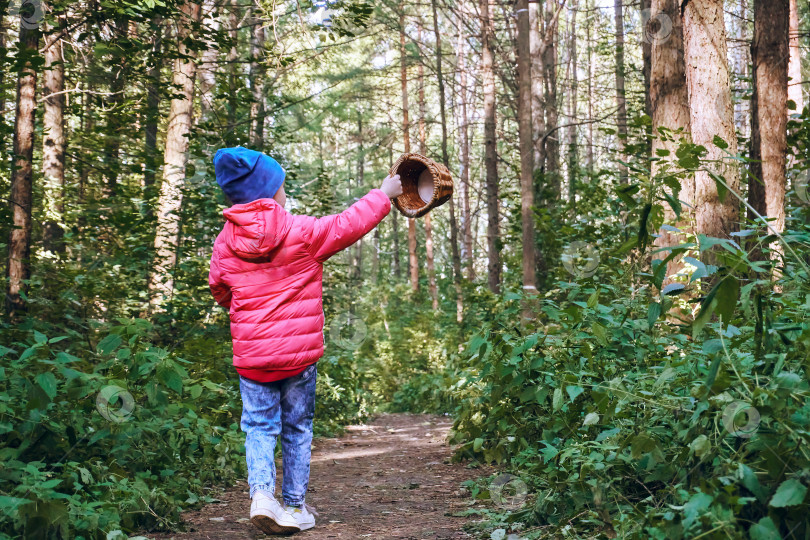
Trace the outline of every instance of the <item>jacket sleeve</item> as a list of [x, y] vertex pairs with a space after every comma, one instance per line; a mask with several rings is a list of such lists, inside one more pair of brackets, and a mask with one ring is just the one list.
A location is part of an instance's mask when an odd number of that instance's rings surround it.
[[222, 281], [221, 272], [219, 266], [219, 256], [218, 251], [214, 249], [211, 260], [209, 275], [209, 287], [217, 303], [226, 309], [230, 309], [232, 296], [230, 287]]
[[324, 217], [314, 220], [309, 241], [309, 251], [318, 262], [323, 262], [338, 252], [352, 245], [373, 229], [389, 213], [391, 206], [391, 201], [385, 193], [378, 189], [373, 189], [350, 207], [341, 213]]

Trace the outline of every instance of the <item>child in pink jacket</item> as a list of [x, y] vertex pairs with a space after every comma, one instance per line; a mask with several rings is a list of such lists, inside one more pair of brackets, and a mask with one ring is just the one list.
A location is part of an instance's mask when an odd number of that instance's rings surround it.
[[[237, 147], [218, 150], [214, 158], [217, 182], [233, 205], [224, 211], [226, 222], [214, 244], [209, 277], [210, 288], [217, 302], [229, 310], [234, 355], [233, 362], [239, 375], [243, 407], [241, 427], [246, 434], [246, 455], [251, 499], [251, 521], [265, 533], [288, 534], [314, 527], [315, 519], [305, 503], [309, 477], [315, 390], [316, 364], [324, 352], [323, 334], [322, 281], [323, 264], [329, 257], [350, 246], [374, 228], [390, 212], [391, 200], [402, 193], [399, 176], [386, 177], [380, 189], [374, 189], [342, 213], [319, 218], [289, 214], [285, 209], [284, 171], [275, 160], [259, 152]], [[275, 442], [281, 435], [283, 470], [283, 508], [274, 496], [276, 474], [274, 458]]]

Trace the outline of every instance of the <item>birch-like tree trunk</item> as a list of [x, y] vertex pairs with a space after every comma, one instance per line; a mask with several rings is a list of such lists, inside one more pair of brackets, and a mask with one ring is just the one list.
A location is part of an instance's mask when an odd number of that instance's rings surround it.
[[43, 232], [43, 246], [48, 250], [58, 252], [64, 250], [62, 245], [64, 214], [65, 158], [64, 109], [65, 105], [64, 82], [64, 65], [62, 61], [62, 42], [61, 35], [63, 18], [59, 16], [60, 26], [48, 28], [44, 51], [45, 69], [43, 76], [43, 99], [44, 103], [42, 157], [43, 169], [46, 219]]
[[534, 161], [532, 138], [531, 97], [531, 59], [530, 54], [528, 1], [524, 0], [517, 0], [516, 5], [517, 31], [517, 59], [519, 92], [518, 117], [520, 157], [520, 179], [522, 242], [523, 258], [522, 265], [523, 271], [522, 278], [524, 292], [536, 292], [534, 216], [534, 185], [533, 181]]
[[192, 23], [198, 21], [200, 14], [200, 4], [190, 1], [183, 4], [177, 25], [177, 38], [179, 58], [174, 60], [172, 72], [172, 84], [179, 89], [180, 97], [176, 97], [171, 100], [164, 155], [163, 176], [157, 207], [157, 227], [154, 247], [155, 255], [154, 267], [149, 279], [149, 289], [152, 306], [158, 306], [166, 299], [170, 298], [173, 290], [173, 274], [177, 259], [177, 244], [179, 240], [179, 214], [182, 203], [182, 190], [186, 172], [188, 137], [192, 123], [194, 88], [196, 69], [196, 60], [190, 57], [193, 53], [187, 49], [185, 41], [189, 35]]
[[487, 220], [488, 276], [488, 285], [490, 290], [495, 293], [499, 293], [501, 277], [499, 218], [499, 184], [497, 164], [496, 135], [496, 94], [493, 65], [492, 41], [494, 40], [494, 34], [490, 12], [490, 0], [480, 0], [481, 34], [482, 51], [481, 56], [481, 66], [483, 93], [484, 136], [486, 180]]
[[[752, 48], [754, 94], [752, 100], [752, 160], [748, 186], [748, 203], [760, 214], [768, 217], [772, 228], [780, 232], [785, 228], [785, 209], [787, 134], [786, 130], [788, 89], [789, 0], [754, 0], [754, 36]], [[754, 219], [754, 214], [749, 211], [749, 218]], [[761, 256], [760, 250], [751, 255]]]
[[[681, 0], [684, 32], [684, 54], [690, 109], [690, 122], [693, 142], [706, 148], [707, 152], [705, 165], [724, 177], [728, 188], [738, 193], [740, 177], [736, 162], [724, 157], [737, 154], [737, 138], [734, 124], [727, 56], [727, 47], [724, 21], [723, 0]], [[695, 175], [696, 232], [707, 236], [724, 238], [737, 229], [739, 218], [739, 200], [730, 192], [721, 198], [714, 180], [707, 170], [699, 170]], [[725, 151], [713, 143], [716, 136], [724, 140], [728, 147]], [[708, 262], [715, 261], [708, 250], [705, 257]]]
[[[198, 70], [201, 120], [209, 120], [214, 103], [214, 92], [216, 85], [216, 70], [219, 66], [218, 60], [219, 50], [218, 43], [213, 39], [207, 42], [208, 46], [202, 53], [201, 60]], [[202, 15], [205, 27], [213, 34], [219, 31], [220, 27], [219, 5], [216, 0], [204, 0]]]
[[13, 139], [14, 165], [11, 175], [11, 185], [9, 202], [12, 222], [8, 247], [6, 310], [11, 316], [25, 309], [26, 305], [23, 295], [28, 288], [27, 281], [30, 276], [30, 259], [32, 223], [33, 157], [35, 130], [37, 75], [34, 64], [36, 60], [40, 34], [38, 28], [30, 28], [31, 24], [21, 15], [19, 38], [19, 49], [21, 57], [27, 59], [18, 74], [16, 94], [16, 108]]
[[[542, 47], [544, 96], [543, 100], [546, 119], [545, 124], [544, 140], [545, 176], [544, 196], [542, 201], [537, 201], [547, 206], [553, 206], [561, 199], [560, 154], [560, 132], [558, 128], [559, 120], [557, 80], [557, 69], [558, 55], [557, 46], [559, 30], [558, 19], [561, 9], [557, 0], [545, 2], [544, 34]], [[540, 74], [534, 74], [533, 78], [537, 78]]]

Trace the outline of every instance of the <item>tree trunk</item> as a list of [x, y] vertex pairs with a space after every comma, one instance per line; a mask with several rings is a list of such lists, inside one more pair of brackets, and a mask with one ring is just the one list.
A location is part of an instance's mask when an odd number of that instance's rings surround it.
[[[400, 4], [400, 72], [402, 96], [403, 140], [405, 154], [410, 152], [409, 115], [408, 101], [406, 44], [404, 4]], [[417, 249], [417, 236], [416, 223], [414, 219], [408, 217], [408, 240], [409, 262], [409, 272], [411, 287], [413, 291], [417, 291], [419, 287], [419, 281]]]
[[593, 76], [592, 53], [591, 35], [592, 25], [592, 3], [586, 2], [589, 14], [586, 20], [587, 60], [587, 78], [588, 122], [587, 129], [588, 131], [586, 151], [587, 155], [586, 161], [589, 174], [593, 174], [595, 165], [594, 158], [594, 127], [593, 104]]
[[[201, 116], [203, 122], [210, 119], [214, 103], [214, 90], [216, 86], [216, 71], [218, 67], [218, 43], [213, 39], [208, 42], [208, 46], [203, 52], [198, 70]], [[219, 3], [215, 0], [206, 0], [203, 5], [204, 24], [209, 31], [214, 34], [220, 30]]]
[[63, 17], [58, 17], [59, 27], [48, 29], [49, 34], [44, 51], [45, 65], [43, 76], [44, 111], [43, 116], [43, 144], [42, 157], [45, 188], [45, 209], [46, 219], [43, 232], [43, 244], [45, 249], [55, 252], [63, 251], [64, 196], [65, 176], [65, 154], [64, 115], [65, 100], [64, 87], [64, 65], [62, 61], [62, 45], [61, 34], [64, 21]]
[[239, 0], [231, 0], [229, 12], [229, 35], [231, 42], [231, 47], [228, 54], [228, 63], [229, 67], [228, 78], [228, 108], [227, 112], [228, 128], [228, 136], [233, 139], [236, 126], [236, 116], [238, 104], [238, 99], [237, 86], [238, 76], [237, 72], [239, 56], [238, 49], [239, 4]]
[[493, 66], [493, 54], [491, 49], [494, 33], [489, 9], [491, 0], [480, 0], [482, 57], [481, 63], [483, 95], [484, 135], [485, 157], [487, 211], [488, 283], [489, 289], [496, 294], [500, 292], [501, 274], [499, 220], [499, 185], [497, 165], [496, 134], [496, 93]]
[[570, 74], [570, 86], [568, 98], [568, 120], [567, 135], [568, 177], [568, 199], [573, 208], [575, 204], [576, 185], [578, 169], [577, 126], [576, 128], [577, 116], [578, 68], [576, 22], [578, 5], [576, 0], [572, 0], [571, 7], [570, 42], [569, 48]]
[[[648, 32], [652, 29], [644, 28], [642, 31], [642, 71], [644, 82], [645, 110], [645, 114], [651, 118], [652, 114], [651, 98], [650, 93], [652, 41], [649, 37]], [[642, 12], [642, 22], [645, 22], [645, 15], [651, 12], [651, 0], [640, 0], [640, 5]]]
[[[615, 74], [617, 117], [617, 130], [621, 161], [626, 162], [627, 158], [625, 147], [627, 143], [627, 117], [625, 84], [624, 33], [623, 10], [623, 0], [614, 0], [615, 46]], [[618, 167], [619, 169], [620, 183], [626, 184], [628, 180], [628, 174], [627, 167], [620, 163]]]
[[[160, 117], [160, 78], [163, 59], [162, 53], [163, 29], [163, 18], [155, 17], [151, 23], [156, 29], [151, 58], [151, 65], [149, 69], [146, 87], [146, 99], [144, 143], [145, 151], [144, 186], [148, 188], [154, 185], [159, 164], [157, 145], [158, 126]], [[147, 211], [151, 213], [151, 205], [147, 205]]]
[[473, 281], [475, 278], [470, 200], [470, 180], [469, 167], [470, 163], [469, 125], [467, 102], [467, 73], [465, 43], [463, 39], [462, 25], [459, 25], [458, 34], [457, 57], [459, 80], [459, 104], [457, 108], [460, 154], [460, 163], [459, 186], [461, 191], [462, 209], [462, 250], [461, 257], [466, 266], [468, 280]]
[[186, 2], [181, 9], [181, 18], [178, 22], [177, 38], [179, 58], [174, 60], [172, 82], [182, 96], [171, 100], [164, 155], [163, 178], [157, 208], [157, 227], [155, 241], [155, 264], [149, 283], [152, 306], [159, 306], [161, 302], [171, 296], [173, 289], [173, 274], [177, 259], [177, 245], [179, 238], [179, 220], [178, 216], [182, 202], [182, 191], [187, 160], [188, 140], [192, 122], [194, 88], [196, 65], [194, 59], [187, 58], [194, 53], [188, 49], [185, 43], [191, 29], [191, 24], [199, 19], [200, 5], [194, 2]]
[[[688, 137], [690, 132], [690, 114], [684, 58], [683, 24], [680, 13], [679, 0], [653, 0], [651, 24], [656, 24], [659, 20], [672, 21], [671, 33], [667, 36], [657, 33], [661, 28], [648, 28], [651, 41], [651, 69], [650, 94], [652, 115], [653, 155], [657, 157], [660, 150], [669, 154], [652, 163], [653, 176], [663, 172], [666, 167], [676, 167], [676, 151], [679, 145], [678, 136], [668, 133], [682, 130], [680, 137]], [[693, 213], [695, 183], [693, 176], [687, 175], [681, 182], [681, 192], [670, 194], [685, 203], [679, 220], [669, 204], [664, 203], [665, 223], [674, 225], [686, 235]], [[657, 247], [675, 246], [683, 242], [684, 238], [665, 229], [661, 229], [655, 243]], [[679, 259], [669, 262], [667, 276], [675, 274], [683, 267], [683, 262]], [[668, 253], [662, 252], [658, 257], [665, 258]]]
[[[438, 291], [436, 282], [432, 221], [430, 213], [424, 216], [426, 259], [429, 292], [432, 300], [432, 309], [438, 310]], [[419, 148], [419, 153], [423, 155], [427, 155], [426, 132], [426, 126], [425, 121], [426, 111], [424, 79], [424, 65], [421, 60], [422, 55], [420, 50], [420, 60], [417, 65], [418, 106], [419, 110], [418, 126]], [[421, 18], [417, 18], [417, 43], [421, 44], [423, 40], [423, 32]]]
[[534, 170], [545, 170], [545, 143], [544, 136], [546, 131], [545, 120], [543, 50], [543, 41], [540, 34], [540, 2], [530, 2], [528, 8], [529, 12], [529, 40], [532, 70], [535, 75], [531, 82], [531, 102], [533, 152]]
[[251, 20], [253, 25], [251, 36], [251, 48], [250, 81], [252, 96], [250, 119], [251, 120], [249, 138], [251, 146], [256, 150], [263, 151], [264, 147], [264, 136], [265, 110], [264, 103], [265, 81], [264, 47], [265, 41], [265, 34], [263, 26], [263, 20], [260, 16], [259, 6], [253, 6]]
[[10, 209], [12, 224], [8, 246], [8, 262], [7, 267], [8, 289], [6, 296], [6, 311], [12, 317], [16, 312], [25, 310], [26, 302], [23, 296], [28, 287], [27, 282], [30, 276], [30, 255], [32, 224], [33, 156], [35, 125], [37, 74], [34, 66], [39, 42], [39, 30], [28, 23], [21, 17], [19, 36], [19, 49], [21, 58], [26, 58], [25, 65], [21, 67], [18, 77], [16, 97], [16, 109], [13, 140], [14, 166], [11, 174]]
[[[752, 101], [752, 154], [751, 173], [748, 184], [748, 202], [758, 213], [771, 219], [771, 227], [780, 232], [785, 228], [785, 208], [787, 135], [786, 131], [787, 117], [785, 112], [788, 96], [789, 0], [754, 0], [754, 17], [755, 25], [752, 49], [754, 91]], [[758, 250], [751, 255], [762, 257], [762, 252]], [[755, 216], [749, 209], [749, 218], [754, 220]]]
[[520, 158], [521, 211], [523, 262], [523, 288], [526, 293], [536, 292], [534, 218], [534, 187], [533, 178], [534, 162], [532, 138], [531, 103], [531, 59], [530, 54], [528, 1], [524, 0], [517, 0], [516, 5], [517, 29], [517, 61], [519, 92], [518, 115]]
[[[398, 224], [399, 218], [399, 211], [393, 211], [392, 229], [393, 241], [393, 265], [394, 275], [398, 280], [401, 276], [400, 251], [399, 238], [399, 228]], [[393, 147], [389, 145], [389, 171], [393, 165]]]
[[559, 119], [557, 87], [557, 42], [558, 33], [557, 12], [559, 7], [556, 1], [547, 1], [546, 5], [544, 30], [545, 34], [542, 49], [543, 62], [544, 104], [546, 119], [544, 136], [545, 178], [545, 187], [543, 191], [544, 198], [539, 202], [551, 208], [561, 199], [560, 155], [560, 134], [558, 128]]
[[[449, 169], [450, 165], [447, 144], [446, 102], [442, 66], [442, 48], [436, 0], [431, 1], [433, 17], [434, 35], [436, 50], [436, 74], [438, 87], [442, 136], [441, 140], [442, 160], [443, 165]], [[451, 253], [453, 269], [453, 278], [456, 295], [457, 321], [461, 323], [463, 316], [463, 300], [461, 288], [461, 262], [458, 244], [458, 230], [455, 212], [455, 204], [452, 196], [448, 202], [450, 218], [451, 240]], [[438, 307], [434, 301], [434, 310]]]
[[[693, 143], [702, 145], [707, 149], [705, 168], [695, 174], [696, 232], [707, 236], [725, 238], [736, 229], [739, 218], [739, 206], [737, 198], [728, 193], [721, 200], [715, 181], [705, 169], [711, 167], [724, 176], [726, 184], [735, 192], [739, 192], [739, 170], [731, 160], [722, 160], [728, 151], [731, 155], [737, 155], [737, 139], [734, 125], [727, 60], [727, 49], [722, 0], [681, 0], [684, 32], [684, 53], [690, 109], [690, 121]], [[721, 138], [729, 145], [725, 152], [713, 143], [715, 135]], [[712, 263], [715, 259], [707, 250], [705, 259]]]
[[789, 52], [790, 57], [789, 64], [789, 74], [790, 80], [788, 90], [788, 99], [794, 102], [796, 106], [796, 112], [801, 113], [804, 107], [804, 103], [802, 91], [802, 75], [801, 60], [799, 18], [797, 0], [789, 0], [790, 8], [789, 33], [790, 31]]

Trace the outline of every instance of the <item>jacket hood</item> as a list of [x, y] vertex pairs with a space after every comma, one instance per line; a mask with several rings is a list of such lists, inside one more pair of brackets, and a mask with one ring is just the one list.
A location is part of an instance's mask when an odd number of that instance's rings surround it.
[[237, 204], [225, 210], [223, 214], [227, 221], [224, 231], [224, 239], [227, 246], [239, 257], [245, 259], [254, 259], [264, 257], [281, 244], [289, 232], [291, 227], [292, 216], [273, 199], [264, 198], [244, 204]]

